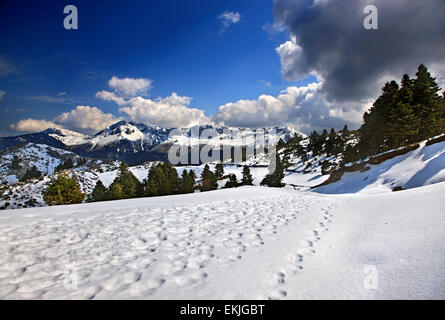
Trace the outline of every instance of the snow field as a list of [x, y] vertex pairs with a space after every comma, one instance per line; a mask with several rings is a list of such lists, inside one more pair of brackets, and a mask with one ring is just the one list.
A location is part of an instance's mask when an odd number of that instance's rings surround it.
[[[259, 249], [269, 242], [277, 241], [278, 234], [291, 225], [307, 224], [306, 219], [314, 225], [313, 216], [304, 217], [312, 203], [309, 199], [318, 199], [316, 195], [301, 195], [286, 191], [272, 191], [266, 188], [246, 188], [211, 192], [204, 194], [158, 198], [154, 201], [144, 199], [98, 204], [79, 205], [61, 208], [45, 208], [22, 210], [0, 220], [0, 247], [2, 252], [0, 272], [0, 297], [8, 299], [31, 298], [68, 299], [117, 298], [218, 298], [220, 284], [212, 284], [212, 278], [219, 279], [218, 274], [227, 274], [225, 284], [239, 286], [238, 279], [230, 275], [233, 264], [243, 266], [246, 253], [250, 252], [248, 264], [258, 264]], [[276, 298], [276, 290], [272, 285], [268, 293], [270, 282], [260, 283], [256, 281], [270, 298]], [[289, 270], [299, 271], [300, 266], [291, 259], [288, 264]], [[302, 242], [305, 246], [318, 237], [310, 237]], [[238, 289], [230, 296], [235, 297], [245, 295]], [[215, 200], [222, 196], [228, 200]], [[247, 296], [253, 294], [246, 290]], [[258, 290], [254, 285], [251, 290]]]

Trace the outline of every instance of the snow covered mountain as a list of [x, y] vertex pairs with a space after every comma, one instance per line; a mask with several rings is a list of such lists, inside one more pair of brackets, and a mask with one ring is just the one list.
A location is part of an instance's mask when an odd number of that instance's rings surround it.
[[[172, 144], [189, 145], [203, 145], [215, 142], [232, 146], [246, 145], [253, 142], [258, 131], [250, 128], [233, 128], [211, 125], [204, 125], [197, 127], [185, 129], [164, 128], [136, 123], [129, 121], [120, 121], [93, 135], [89, 136], [65, 129], [48, 129], [43, 132], [23, 135], [16, 137], [10, 137], [0, 138], [0, 151], [24, 142], [43, 144], [56, 148], [68, 150], [85, 157], [108, 160], [123, 160], [132, 165], [136, 165], [146, 161], [166, 160], [168, 151]], [[287, 127], [260, 129], [273, 134], [269, 138], [276, 143], [281, 137], [284, 141], [296, 134], [302, 134], [293, 128]], [[202, 135], [206, 130], [213, 133], [212, 139]]]
[[[25, 172], [25, 171], [33, 166], [35, 166], [41, 174], [45, 176], [53, 174], [58, 165], [70, 159], [76, 162], [80, 157], [74, 153], [69, 151], [48, 146], [48, 145], [23, 142], [15, 146], [1, 152], [0, 153], [0, 183], [5, 182], [11, 184], [16, 183]], [[9, 167], [14, 156], [17, 156], [19, 160], [19, 168], [13, 169]]]

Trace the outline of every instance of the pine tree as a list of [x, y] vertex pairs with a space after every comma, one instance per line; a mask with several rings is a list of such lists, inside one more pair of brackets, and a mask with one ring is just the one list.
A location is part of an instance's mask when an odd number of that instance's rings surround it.
[[143, 195], [144, 191], [143, 186], [137, 178], [133, 174], [128, 168], [128, 166], [123, 160], [119, 167], [117, 176], [113, 182], [110, 186], [108, 194], [109, 200], [126, 199], [139, 197]]
[[218, 180], [222, 178], [224, 175], [224, 170], [223, 165], [222, 163], [218, 163], [215, 168], [215, 175]]
[[89, 197], [89, 202], [103, 201], [107, 200], [108, 196], [108, 191], [106, 187], [103, 184], [101, 180], [98, 180], [95, 186], [95, 187]]
[[281, 160], [279, 155], [278, 152], [275, 152], [275, 161], [274, 170], [272, 170], [273, 167], [271, 163], [271, 166], [270, 171], [273, 171], [266, 175], [266, 176], [261, 183], [261, 185], [265, 185], [271, 187], [283, 187], [284, 185], [282, 181], [284, 177], [284, 167]]
[[77, 167], [85, 165], [87, 162], [88, 161], [84, 158], [79, 158], [76, 164]]
[[432, 77], [427, 68], [421, 63], [416, 74], [416, 78], [413, 83], [413, 105], [419, 105], [420, 126], [419, 130], [420, 138], [427, 138], [440, 133], [444, 125], [444, 120], [441, 115], [441, 98], [439, 94], [440, 89], [436, 83], [436, 79]]
[[32, 166], [32, 167], [27, 169], [24, 175], [20, 180], [21, 181], [27, 181], [33, 179], [37, 179], [41, 177], [41, 173], [37, 168], [36, 166]]
[[249, 167], [246, 164], [243, 168], [242, 185], [253, 185], [253, 179], [251, 174], [250, 171]]
[[189, 174], [189, 178], [190, 176], [193, 185], [194, 187], [196, 180], [196, 176], [194, 171], [190, 169]]
[[180, 181], [180, 193], [193, 193], [194, 184], [194, 180], [187, 171], [188, 170], [184, 169]]
[[82, 203], [85, 198], [86, 194], [81, 192], [79, 184], [75, 176], [71, 177], [66, 173], [64, 172], [57, 176], [57, 178], [53, 179], [44, 191], [43, 196], [44, 201], [49, 205], [58, 205], [71, 204]]
[[177, 172], [175, 168], [169, 163], [163, 163], [159, 165], [163, 171], [164, 174], [167, 180], [167, 184], [165, 190], [165, 194], [175, 194], [179, 192], [179, 180]]
[[158, 196], [167, 194], [169, 187], [167, 186], [168, 182], [167, 178], [164, 173], [162, 169], [159, 165], [155, 165], [150, 168], [147, 179], [145, 181], [144, 196]]
[[129, 198], [133, 198], [142, 196], [143, 192], [143, 187], [140, 182], [128, 168], [127, 164], [123, 161], [122, 161], [119, 168], [118, 174], [115, 181], [122, 187], [122, 197], [126, 199]]
[[278, 150], [282, 150], [285, 146], [286, 145], [282, 138], [280, 138], [276, 146], [277, 151]]
[[12, 160], [10, 166], [9, 166], [11, 170], [19, 170], [21, 169], [20, 162], [20, 161], [17, 155], [14, 155]]
[[106, 195], [106, 198], [109, 200], [114, 200], [125, 199], [126, 197], [123, 193], [123, 189], [119, 182], [115, 180], [110, 186], [108, 191]]
[[328, 155], [330, 155], [337, 154], [338, 150], [337, 149], [337, 135], [333, 127], [331, 130], [328, 136], [328, 139], [326, 143], [326, 151]]
[[231, 174], [229, 175], [229, 179], [226, 183], [224, 187], [225, 188], [234, 188], [238, 186], [238, 182], [235, 174]]
[[208, 191], [217, 189], [218, 184], [217, 183], [217, 179], [215, 175], [210, 169], [208, 165], [209, 164], [206, 164], [203, 171], [201, 176], [202, 180], [201, 187], [201, 191]]
[[396, 148], [402, 145], [412, 142], [414, 136], [416, 136], [418, 132], [418, 128], [420, 121], [420, 117], [416, 114], [416, 110], [418, 107], [413, 105], [413, 99], [412, 82], [407, 74], [405, 74], [402, 79], [401, 83], [401, 87], [398, 94], [398, 100], [394, 106], [390, 109], [388, 117], [388, 132], [391, 143], [390, 148]]
[[63, 170], [67, 170], [73, 168], [74, 166], [73, 160], [70, 158], [64, 162], [60, 163], [55, 169], [55, 172], [58, 172]]
[[396, 81], [392, 81], [386, 83], [382, 90], [382, 94], [374, 103], [370, 111], [364, 114], [364, 122], [360, 129], [360, 152], [362, 157], [364, 157], [384, 151], [388, 150], [392, 144], [389, 131], [389, 115], [393, 107], [397, 104], [399, 96], [399, 86]]

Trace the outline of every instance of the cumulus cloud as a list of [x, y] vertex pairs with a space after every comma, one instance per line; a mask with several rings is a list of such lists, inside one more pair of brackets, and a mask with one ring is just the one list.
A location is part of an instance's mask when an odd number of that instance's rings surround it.
[[210, 121], [205, 115], [203, 110], [188, 107], [192, 98], [180, 96], [173, 92], [170, 96], [163, 98], [158, 98], [154, 100], [141, 97], [135, 97], [125, 102], [125, 106], [119, 107], [119, 112], [125, 113], [134, 121], [144, 123], [150, 125], [154, 125], [162, 127], [191, 127], [200, 124], [207, 123]]
[[66, 128], [88, 132], [96, 132], [104, 129], [111, 125], [119, 120], [113, 115], [109, 113], [105, 113], [97, 107], [83, 106], [78, 106], [69, 112], [62, 113], [53, 121], [62, 125]]
[[223, 33], [230, 25], [238, 23], [241, 19], [241, 17], [240, 13], [231, 11], [226, 11], [224, 12], [218, 16], [218, 19], [221, 21], [222, 25], [220, 32]]
[[262, 95], [254, 100], [240, 100], [220, 106], [215, 117], [215, 121], [229, 126], [252, 127], [267, 127], [284, 125], [289, 123], [293, 123], [303, 132], [308, 133], [314, 129], [319, 130], [332, 127], [339, 129], [346, 124], [350, 126], [355, 126], [359, 124], [364, 111], [364, 107], [360, 105], [351, 105], [340, 107], [330, 103], [319, 93], [324, 83], [313, 83], [306, 86], [296, 87], [289, 87], [276, 97], [269, 95]]
[[10, 129], [21, 132], [39, 132], [45, 130], [49, 128], [63, 128], [63, 126], [55, 123], [51, 121], [28, 118], [29, 119], [25, 119], [21, 120], [15, 124], [10, 125]]
[[[424, 63], [432, 69], [445, 65], [445, 44], [443, 40], [445, 36], [445, 0], [408, 1], [404, 0], [334, 0], [275, 0], [274, 5], [274, 13], [275, 23], [285, 25], [291, 33], [291, 39], [280, 46], [277, 51], [280, 56], [283, 76], [288, 80], [302, 79], [313, 72], [325, 81], [321, 92], [331, 101], [351, 103], [377, 97], [386, 79], [391, 78], [399, 79], [403, 73], [413, 74], [420, 63]], [[366, 30], [363, 26], [363, 21], [366, 16], [362, 11], [367, 4], [374, 4], [378, 9], [379, 30]]]
[[75, 109], [61, 114], [51, 121], [34, 119], [30, 118], [21, 120], [15, 124], [9, 125], [12, 130], [23, 132], [38, 132], [50, 128], [63, 128], [88, 133], [93, 133], [102, 130], [121, 119], [122, 118], [116, 118], [114, 115], [105, 113], [96, 107], [84, 106], [77, 106]]
[[115, 103], [119, 105], [122, 105], [126, 104], [126, 100], [122, 97], [117, 96], [115, 93], [107, 91], [101, 91], [96, 93], [95, 97], [101, 99], [105, 101], [110, 101]]
[[[208, 123], [210, 119], [206, 117], [203, 110], [190, 107], [191, 97], [180, 96], [173, 92], [170, 96], [152, 99], [141, 96], [134, 96], [147, 91], [151, 84], [151, 80], [145, 79], [128, 79], [130, 78], [118, 79], [114, 77], [109, 82], [109, 86], [115, 91], [100, 91], [95, 94], [96, 98], [116, 103], [120, 107], [119, 112], [127, 114], [131, 120], [149, 125], [172, 128], [183, 127], [189, 127], [204, 123]], [[146, 82], [141, 80], [147, 80]]]
[[0, 91], [0, 103], [2, 101], [4, 96], [6, 93], [5, 91], [1, 90]]
[[127, 96], [133, 96], [146, 94], [150, 88], [152, 83], [152, 80], [144, 78], [119, 78], [114, 76], [109, 80], [108, 84], [111, 89], [117, 93]]

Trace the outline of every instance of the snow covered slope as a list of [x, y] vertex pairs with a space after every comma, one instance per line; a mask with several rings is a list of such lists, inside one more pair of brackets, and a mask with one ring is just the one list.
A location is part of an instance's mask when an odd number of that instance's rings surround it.
[[355, 172], [345, 173], [340, 181], [324, 186], [317, 188], [315, 192], [336, 194], [341, 193], [373, 193], [390, 192], [396, 187], [401, 187], [404, 189], [414, 188], [440, 182], [445, 181], [445, 142], [441, 142], [426, 146], [426, 140], [418, 148], [408, 153], [385, 161], [377, 165], [369, 165], [370, 169], [363, 172]]
[[205, 193], [66, 206], [5, 211], [0, 217], [0, 299], [28, 298], [71, 299], [217, 299], [374, 298], [445, 298], [445, 249], [444, 182], [431, 186], [381, 195], [326, 195], [283, 189], [247, 187]]
[[[10, 148], [0, 153], [0, 183], [5, 182], [12, 184], [18, 181], [17, 175], [21, 176], [25, 173], [26, 169], [35, 166], [44, 175], [48, 175], [53, 174], [56, 167], [61, 163], [69, 159], [73, 160], [75, 163], [79, 156], [71, 152], [65, 150], [52, 147], [42, 144], [24, 143], [11, 148]], [[19, 170], [11, 170], [9, 167], [14, 156], [19, 158], [21, 169]]]

